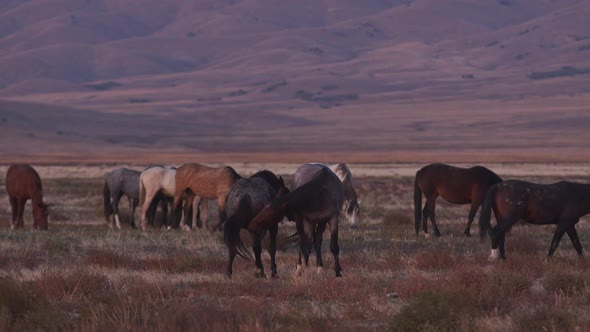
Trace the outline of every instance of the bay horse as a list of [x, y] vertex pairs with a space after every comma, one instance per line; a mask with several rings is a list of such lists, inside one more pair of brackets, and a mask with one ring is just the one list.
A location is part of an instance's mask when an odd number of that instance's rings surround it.
[[27, 200], [31, 199], [32, 203], [33, 225], [35, 229], [48, 230], [48, 210], [49, 204], [43, 203], [43, 196], [42, 185], [40, 177], [34, 168], [26, 164], [13, 164], [7, 170], [5, 183], [7, 192], [12, 210], [11, 229], [19, 228], [23, 228], [23, 217], [25, 205]]
[[[467, 225], [464, 231], [464, 236], [471, 237], [470, 229], [477, 211], [483, 202], [489, 187], [502, 181], [500, 177], [490, 170], [482, 166], [476, 166], [469, 168], [461, 168], [443, 164], [435, 163], [426, 166], [417, 171], [415, 178], [414, 187], [415, 231], [418, 235], [420, 226], [420, 221], [422, 218], [422, 229], [425, 235], [428, 236], [427, 224], [428, 218], [430, 218], [434, 231], [435, 236], [439, 237], [441, 234], [436, 223], [435, 212], [436, 198], [440, 196], [447, 201], [454, 204], [471, 204]], [[422, 211], [422, 195], [426, 196], [426, 202]]]
[[[120, 199], [124, 196], [127, 196], [129, 201], [130, 221], [131, 226], [135, 228], [134, 216], [136, 208], [139, 203], [139, 180], [141, 172], [136, 170], [132, 170], [127, 168], [118, 168], [105, 174], [103, 188], [103, 196], [104, 214], [107, 225], [111, 228], [115, 225], [119, 229], [121, 229], [118, 207]], [[114, 220], [110, 220], [114, 214]]]
[[338, 239], [339, 219], [344, 200], [344, 189], [341, 181], [326, 165], [314, 163], [301, 166], [294, 174], [294, 181], [291, 192], [283, 191], [277, 195], [271, 204], [269, 204], [256, 215], [247, 228], [251, 231], [257, 232], [281, 221], [284, 215], [289, 220], [295, 222], [297, 231], [293, 238], [299, 242], [300, 249], [296, 272], [301, 273], [302, 262], [300, 258], [304, 257], [305, 265], [308, 266], [309, 258], [312, 248], [316, 249], [316, 264], [319, 270], [323, 265], [321, 254], [321, 248], [325, 229], [329, 225], [330, 233], [330, 248], [334, 258], [336, 277], [341, 277], [341, 268], [339, 260], [339, 249]]
[[177, 169], [174, 167], [170, 167], [159, 165], [153, 165], [148, 167], [140, 174], [139, 181], [139, 199], [141, 206], [141, 220], [140, 225], [142, 230], [146, 230], [146, 225], [148, 222], [152, 223], [158, 201], [161, 201], [161, 205], [164, 215], [164, 219], [166, 224], [169, 229], [177, 224], [176, 214], [172, 213], [170, 218], [166, 219], [168, 205], [172, 205], [172, 201], [175, 193], [175, 176]]
[[[228, 249], [229, 257], [227, 269], [227, 274], [231, 279], [233, 260], [237, 254], [252, 261], [249, 251], [243, 245], [240, 239], [240, 229], [247, 229], [252, 218], [258, 214], [267, 204], [271, 203], [274, 197], [282, 190], [286, 190], [282, 177], [278, 177], [270, 171], [263, 170], [256, 173], [249, 178], [243, 178], [236, 181], [227, 196], [227, 200], [225, 206], [225, 214], [227, 218], [224, 229], [224, 240]], [[252, 239], [254, 255], [255, 255], [255, 264], [258, 270], [257, 276], [261, 277], [265, 277], [261, 256], [262, 247], [261, 242], [268, 230], [270, 235], [269, 250], [271, 261], [271, 277], [278, 277], [275, 258], [278, 229], [278, 222], [273, 224], [267, 229], [262, 229], [256, 232], [252, 231], [249, 232]]]
[[[219, 221], [215, 228], [220, 230], [226, 219], [225, 212], [225, 204], [227, 196], [232, 186], [241, 177], [231, 166], [226, 166], [217, 168], [195, 163], [187, 163], [178, 168], [175, 175], [175, 188], [173, 206], [173, 211], [177, 208], [183, 195], [186, 195], [186, 201], [184, 205], [184, 215], [188, 216], [189, 209], [193, 207], [194, 218], [198, 227], [203, 227], [197, 212], [202, 199], [218, 199]], [[186, 218], [182, 218], [180, 224], [183, 229], [190, 230], [186, 223]]]
[[343, 185], [345, 202], [344, 206], [345, 214], [347, 218], [351, 224], [351, 228], [356, 228], [359, 221], [359, 217], [360, 211], [359, 205], [360, 201], [358, 201], [357, 194], [355, 189], [351, 171], [345, 163], [340, 163], [329, 166], [330, 168], [338, 177], [341, 181]]
[[[510, 180], [496, 184], [489, 189], [481, 211], [479, 222], [482, 240], [489, 232], [491, 239], [492, 248], [490, 259], [496, 259], [498, 255], [498, 247], [500, 257], [505, 260], [505, 251], [504, 246], [506, 233], [517, 221], [522, 220], [528, 223], [539, 225], [553, 224], [557, 225], [547, 256], [551, 257], [557, 248], [563, 235], [567, 233], [578, 255], [582, 257], [582, 247], [575, 226], [581, 217], [590, 213], [590, 185], [563, 181], [552, 184], [544, 185], [516, 180]], [[493, 209], [498, 225], [491, 228], [491, 213]]]

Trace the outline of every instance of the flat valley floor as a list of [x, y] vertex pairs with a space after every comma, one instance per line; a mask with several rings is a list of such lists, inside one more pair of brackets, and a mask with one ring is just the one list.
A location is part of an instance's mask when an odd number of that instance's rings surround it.
[[[108, 229], [102, 214], [102, 175], [114, 166], [37, 166], [43, 180], [45, 200], [52, 203], [49, 232], [33, 231], [30, 202], [25, 211], [25, 230], [9, 231], [10, 209], [4, 189], [0, 190], [0, 330], [72, 330], [92, 331], [115, 330], [231, 330], [252, 331], [275, 330], [391, 330], [402, 331], [470, 330], [489, 331], [590, 330], [590, 262], [578, 258], [568, 238], [564, 236], [554, 258], [545, 258], [555, 226], [516, 225], [506, 239], [507, 261], [489, 262], [490, 241], [480, 242], [476, 218], [470, 239], [463, 236], [469, 208], [437, 201], [437, 219], [443, 236], [439, 238], [416, 236], [413, 229], [413, 177], [420, 164], [350, 164], [361, 203], [361, 225], [353, 230], [346, 219], [341, 220], [340, 241], [343, 278], [334, 278], [332, 256], [328, 249], [328, 231], [323, 239], [324, 270], [317, 271], [314, 256], [302, 276], [295, 276], [297, 251], [286, 238], [295, 231], [293, 224], [286, 221], [280, 225], [278, 260], [279, 279], [255, 279], [253, 264], [237, 257], [232, 280], [225, 276], [227, 253], [220, 233], [203, 228], [189, 232], [152, 227], [145, 233], [125, 225], [122, 231]], [[504, 178], [517, 178], [540, 183], [551, 183], [562, 179], [590, 183], [590, 164], [497, 164], [488, 166]], [[245, 176], [265, 167], [285, 176], [288, 184], [297, 165], [237, 163], [234, 167]], [[577, 226], [583, 248], [590, 249], [590, 227], [586, 217]], [[120, 209], [123, 220], [127, 220], [128, 202], [123, 198]], [[263, 250], [263, 262], [269, 276], [268, 254]], [[6, 167], [0, 167], [2, 189]], [[242, 238], [247, 242], [248, 235], [242, 232]]]

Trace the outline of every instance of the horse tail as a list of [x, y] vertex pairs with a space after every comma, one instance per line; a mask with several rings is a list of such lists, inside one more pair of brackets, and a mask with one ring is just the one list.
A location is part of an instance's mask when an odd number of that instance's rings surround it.
[[415, 225], [415, 234], [419, 234], [420, 223], [421, 219], [422, 197], [422, 191], [418, 183], [418, 173], [416, 173], [416, 175], [414, 183], [414, 193]]
[[246, 194], [241, 197], [238, 206], [237, 211], [226, 221], [224, 229], [224, 241], [229, 251], [237, 253], [240, 256], [250, 261], [254, 261], [252, 255], [242, 242], [240, 236], [240, 232], [243, 226], [245, 226], [252, 217], [251, 204], [251, 199], [249, 195]]
[[493, 185], [488, 189], [480, 214], [479, 220], [480, 236], [482, 241], [488, 233], [491, 228], [491, 217], [492, 203], [495, 197], [498, 187], [497, 185]]
[[106, 180], [104, 181], [103, 190], [103, 195], [104, 213], [105, 219], [108, 223], [109, 221], [111, 216], [113, 212], [113, 210], [111, 202], [111, 196], [109, 187]]

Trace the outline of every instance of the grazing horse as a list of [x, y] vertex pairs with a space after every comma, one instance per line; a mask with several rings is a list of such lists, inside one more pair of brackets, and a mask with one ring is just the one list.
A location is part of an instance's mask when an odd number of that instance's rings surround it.
[[[590, 212], [590, 185], [574, 183], [565, 181], [547, 185], [543, 185], [517, 180], [508, 180], [492, 186], [489, 190], [482, 208], [479, 221], [482, 239], [489, 231], [493, 248], [489, 259], [496, 259], [498, 255], [498, 246], [501, 259], [505, 259], [505, 253], [504, 246], [506, 233], [517, 221], [522, 220], [528, 223], [539, 225], [553, 224], [557, 225], [547, 256], [552, 256], [557, 248], [563, 235], [567, 233], [578, 255], [582, 256], [582, 247], [575, 226], [579, 219]], [[491, 228], [491, 212], [493, 208], [497, 222], [497, 226]]]
[[360, 214], [359, 202], [357, 198], [357, 194], [355, 190], [351, 171], [344, 162], [339, 164], [331, 165], [330, 169], [336, 174], [343, 184], [345, 201], [345, 209], [347, 218], [351, 224], [351, 228], [356, 228], [359, 220], [359, 212]]
[[[428, 236], [427, 223], [428, 218], [430, 218], [434, 231], [435, 237], [441, 235], [436, 223], [435, 212], [435, 208], [436, 200], [439, 195], [448, 202], [455, 204], [467, 204], [471, 203], [467, 226], [464, 232], [465, 236], [470, 236], [470, 228], [478, 209], [485, 199], [488, 188], [493, 185], [503, 180], [491, 170], [481, 166], [477, 166], [469, 168], [461, 168], [443, 164], [430, 164], [417, 171], [415, 179], [414, 192], [415, 224], [415, 233], [419, 234], [420, 222], [422, 218], [422, 228], [426, 236]], [[422, 211], [422, 193], [426, 198], [426, 203]]]
[[[227, 219], [224, 229], [224, 238], [229, 254], [229, 260], [227, 268], [227, 274], [231, 278], [233, 261], [237, 253], [243, 257], [251, 260], [250, 252], [242, 245], [240, 238], [240, 229], [247, 229], [251, 219], [263, 209], [267, 204], [271, 203], [273, 199], [279, 191], [286, 189], [282, 178], [267, 170], [263, 170], [254, 174], [249, 178], [243, 178], [236, 181], [227, 196], [225, 208], [225, 212]], [[253, 244], [253, 249], [255, 256], [255, 264], [258, 269], [258, 276], [265, 277], [263, 265], [261, 259], [261, 242], [266, 234], [266, 228], [258, 232], [250, 232]], [[278, 228], [278, 222], [272, 224], [268, 229], [270, 235], [269, 252], [271, 260], [271, 265], [272, 277], [278, 277], [275, 259]]]
[[7, 170], [5, 183], [12, 211], [11, 229], [19, 228], [23, 228], [23, 217], [26, 201], [32, 199], [32, 209], [34, 222], [33, 225], [35, 229], [48, 230], [48, 209], [49, 205], [43, 202], [43, 196], [41, 179], [35, 169], [29, 165], [23, 164], [13, 164]]
[[[175, 188], [173, 208], [176, 209], [179, 205], [181, 198], [186, 194], [186, 201], [184, 207], [184, 215], [189, 216], [188, 210], [192, 207], [197, 226], [202, 227], [201, 221], [197, 214], [198, 208], [202, 199], [218, 199], [219, 221], [216, 229], [220, 230], [226, 219], [225, 214], [225, 204], [227, 196], [233, 184], [242, 177], [232, 167], [228, 166], [217, 168], [207, 166], [195, 163], [187, 163], [178, 168], [175, 177]], [[187, 230], [191, 230], [186, 224], [186, 218], [181, 218], [181, 227]]]
[[[165, 215], [167, 211], [167, 206], [172, 204], [172, 200], [175, 190], [175, 176], [177, 169], [174, 167], [168, 167], [160, 165], [148, 166], [140, 175], [139, 182], [139, 191], [140, 203], [142, 206], [140, 227], [144, 230], [146, 229], [146, 219], [153, 223], [153, 217], [157, 206], [158, 200], [163, 200], [162, 207]], [[177, 221], [173, 212], [171, 220], [165, 222], [170, 229]]]
[[278, 222], [285, 216], [296, 223], [297, 232], [295, 237], [299, 242], [300, 250], [296, 272], [301, 273], [301, 258], [303, 254], [306, 266], [308, 266], [309, 258], [312, 248], [316, 249], [316, 265], [320, 268], [324, 266], [321, 256], [321, 248], [323, 237], [323, 233], [329, 224], [331, 235], [330, 248], [335, 260], [335, 271], [336, 277], [341, 277], [341, 267], [339, 261], [339, 249], [338, 238], [339, 218], [344, 200], [344, 189], [341, 181], [328, 167], [322, 164], [305, 164], [294, 173], [293, 191], [279, 193], [271, 204], [267, 205], [251, 222], [247, 229], [257, 232]]
[[[116, 228], [121, 229], [118, 207], [120, 199], [125, 195], [127, 196], [129, 201], [130, 221], [132, 227], [135, 228], [134, 214], [139, 201], [139, 180], [141, 172], [125, 168], [119, 168], [105, 174], [105, 179], [103, 187], [104, 211], [106, 222], [111, 229], [116, 222]], [[111, 216], [114, 215], [114, 220], [111, 222]]]

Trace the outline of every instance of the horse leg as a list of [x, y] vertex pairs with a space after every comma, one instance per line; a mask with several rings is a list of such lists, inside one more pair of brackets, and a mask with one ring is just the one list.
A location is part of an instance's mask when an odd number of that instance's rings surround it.
[[112, 205], [113, 213], [117, 229], [121, 229], [121, 225], [120, 223], [118, 207], [122, 194], [119, 192], [115, 193], [111, 193], [112, 201]]
[[313, 243], [314, 231], [315, 225], [308, 220], [304, 220], [303, 225], [303, 229], [304, 233], [302, 238], [301, 247], [306, 268], [309, 266], [309, 259], [311, 252], [313, 248]]
[[24, 214], [25, 205], [26, 203], [26, 199], [22, 199], [22, 198], [17, 200], [17, 207], [18, 205], [17, 212], [17, 221], [16, 228], [23, 228], [24, 226], [23, 218]]
[[329, 222], [331, 235], [330, 242], [330, 248], [332, 253], [334, 257], [335, 267], [335, 271], [336, 277], [342, 277], [341, 272], [341, 267], [339, 261], [339, 254], [338, 233], [339, 223], [338, 216], [334, 216], [336, 217], [331, 218]]
[[269, 229], [270, 238], [269, 245], [269, 252], [271, 259], [271, 277], [276, 278], [278, 278], [277, 267], [275, 257], [276, 256], [278, 227], [278, 224], [273, 224]]
[[505, 242], [506, 232], [502, 232], [502, 233], [498, 235], [498, 239], [497, 241], [500, 257], [501, 258], [505, 260], [506, 259], [505, 252]]
[[231, 249], [230, 247], [229, 252], [229, 257], [227, 269], [227, 274], [230, 279], [232, 276], [232, 268], [233, 262], [237, 253], [237, 251], [235, 248]]
[[13, 197], [9, 196], [9, 200], [10, 202], [12, 215], [11, 226], [11, 230], [14, 230], [16, 226], [18, 211], [18, 202], [16, 197]]
[[552, 240], [550, 248], [547, 255], [549, 257], [553, 256], [554, 253], [557, 248], [562, 237], [567, 230], [573, 225], [572, 223], [564, 222], [565, 223], [558, 224], [558, 225], [555, 232], [554, 231], [554, 236]]
[[262, 246], [261, 241], [263, 235], [259, 235], [254, 233], [250, 233], [251, 235], [253, 245], [252, 245], [255, 257], [255, 264], [258, 270], [257, 274], [256, 272], [256, 277], [263, 278], [265, 278], [264, 270], [263, 265], [261, 259]]
[[141, 228], [144, 232], [146, 229], [146, 221], [148, 210], [155, 195], [156, 194], [150, 193], [152, 194], [146, 195], [146, 196], [142, 206], [140, 225]]
[[469, 211], [468, 221], [464, 234], [467, 237], [471, 237], [470, 230], [472, 224], [478, 209], [481, 204], [479, 201], [474, 200], [471, 205], [470, 212]]
[[577, 232], [575, 228], [575, 225], [572, 225], [567, 231], [567, 233], [579, 257], [583, 256], [582, 248], [580, 240], [579, 240]]
[[296, 226], [299, 243], [300, 247], [296, 269], [296, 273], [301, 276], [302, 270], [302, 259], [303, 253], [305, 249], [303, 218], [299, 216], [297, 216], [296, 221]]
[[[180, 203], [182, 198], [180, 194], [176, 194], [174, 197], [170, 213], [171, 217], [169, 222], [167, 222], [167, 229], [171, 229], [174, 224], [175, 226], [176, 222], [176, 210]], [[181, 216], [181, 228], [184, 221], [182, 217]]]
[[135, 212], [138, 205], [138, 200], [134, 199], [133, 199], [129, 197], [130, 211], [130, 224], [133, 229], [137, 228], [136, 227], [134, 218], [135, 216]]
[[434, 230], [434, 234], [437, 238], [441, 236], [441, 234], [436, 223], [435, 210], [436, 202], [436, 198], [433, 199], [428, 201], [427, 203], [430, 210], [428, 214], [430, 218]]
[[182, 214], [180, 225], [181, 229], [183, 229], [187, 231], [191, 231], [191, 229], [187, 224], [187, 218], [189, 218], [190, 213], [190, 209], [193, 204], [193, 202], [195, 199], [195, 194], [192, 192], [188, 192], [184, 203], [183, 216]]
[[206, 200], [203, 200], [200, 196], [196, 195], [193, 204], [193, 221], [199, 228], [202, 227], [203, 222], [202, 221], [201, 217], [202, 213], [201, 214], [201, 209], [203, 205], [202, 203], [205, 202], [206, 205]]
[[316, 265], [318, 269], [318, 272], [320, 272], [322, 267], [323, 267], [323, 262], [321, 254], [321, 250], [323, 238], [323, 234], [327, 225], [327, 222], [322, 222], [317, 225], [317, 226], [314, 233], [314, 245], [316, 252]]
[[428, 230], [428, 218], [429, 216], [428, 201], [427, 201], [424, 206], [422, 213], [422, 227], [424, 234], [425, 237], [429, 237]]

